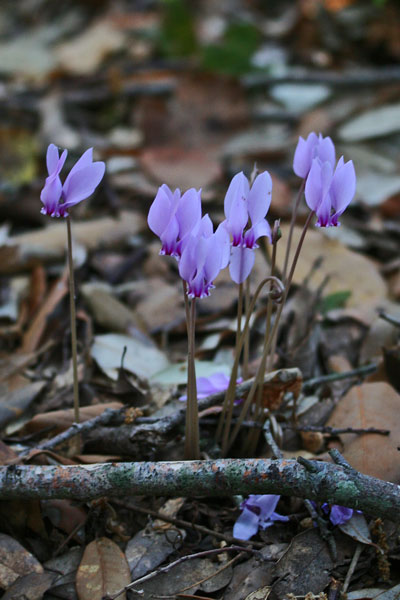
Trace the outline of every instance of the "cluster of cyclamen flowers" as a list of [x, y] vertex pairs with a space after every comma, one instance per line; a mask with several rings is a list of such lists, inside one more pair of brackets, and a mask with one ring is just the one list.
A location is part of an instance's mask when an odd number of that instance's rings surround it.
[[[201, 216], [201, 190], [190, 189], [182, 195], [178, 188], [173, 193], [165, 183], [160, 187], [148, 215], [148, 223], [150, 228], [160, 239], [162, 243], [161, 254], [174, 256], [179, 262], [179, 274], [187, 283], [188, 297], [199, 298], [208, 296], [218, 273], [229, 264], [232, 278], [236, 283], [241, 283], [247, 278], [254, 264], [254, 249], [258, 238], [264, 235], [270, 236], [270, 227], [265, 218], [268, 211], [271, 199], [272, 181], [267, 171], [258, 176], [251, 187], [246, 176], [241, 172], [233, 178], [226, 195], [224, 205], [226, 218], [215, 231], [209, 215]], [[232, 237], [232, 249], [230, 245], [230, 233]], [[250, 218], [251, 226], [246, 229]]]
[[[160, 238], [162, 245], [161, 254], [174, 256], [179, 262], [179, 274], [187, 282], [187, 296], [200, 298], [208, 296], [218, 273], [229, 264], [230, 275], [235, 283], [242, 284], [249, 275], [254, 265], [254, 250], [260, 237], [265, 236], [271, 241], [271, 229], [265, 217], [270, 207], [272, 190], [272, 181], [268, 171], [258, 175], [251, 186], [246, 176], [241, 172], [232, 179], [224, 200], [225, 219], [215, 231], [209, 215], [201, 216], [201, 190], [190, 189], [182, 195], [178, 188], [173, 193], [165, 183], [160, 187], [148, 215], [149, 228]], [[336, 165], [335, 148], [332, 139], [311, 133], [306, 140], [300, 137], [295, 153], [293, 167], [296, 174], [305, 180], [305, 196], [308, 206], [317, 216], [317, 226], [326, 227], [339, 225], [339, 218], [354, 196], [356, 179], [352, 161], [345, 163], [342, 156]]]

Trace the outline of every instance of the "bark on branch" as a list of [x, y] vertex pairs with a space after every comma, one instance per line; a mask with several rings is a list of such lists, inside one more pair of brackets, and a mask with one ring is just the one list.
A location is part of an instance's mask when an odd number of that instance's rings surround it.
[[400, 486], [361, 474], [343, 462], [335, 464], [313, 461], [254, 459], [226, 459], [213, 461], [111, 463], [70, 466], [47, 466], [13, 465], [0, 467], [0, 499], [27, 498], [68, 498], [78, 500], [87, 500], [103, 496], [147, 495], [178, 496], [227, 496], [237, 494], [279, 494], [304, 498], [357, 508], [372, 516], [386, 518], [400, 523]]

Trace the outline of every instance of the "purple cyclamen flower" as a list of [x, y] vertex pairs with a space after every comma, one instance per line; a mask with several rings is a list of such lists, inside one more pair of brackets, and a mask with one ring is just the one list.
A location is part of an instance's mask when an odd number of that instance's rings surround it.
[[[227, 191], [224, 202], [225, 219], [224, 224], [227, 230], [232, 237], [232, 250], [229, 270], [231, 277], [237, 284], [242, 283], [249, 275], [253, 267], [255, 259], [253, 250], [258, 247], [256, 243], [259, 237], [266, 236], [271, 240], [271, 229], [265, 217], [271, 204], [272, 182], [269, 172], [263, 172], [257, 176], [251, 188], [247, 177], [241, 172], [234, 176]], [[245, 231], [250, 218], [251, 226]]]
[[210, 290], [214, 287], [213, 282], [221, 270], [227, 266], [229, 259], [229, 237], [225, 227], [221, 224], [217, 229], [215, 233], [212, 233], [213, 227], [208, 215], [205, 215], [190, 234], [188, 236], [183, 248], [179, 264], [179, 274], [187, 283], [187, 293], [190, 298], [202, 298], [210, 295]]
[[[230, 379], [226, 374], [221, 372], [218, 372], [208, 377], [199, 377], [196, 379], [197, 393], [197, 398], [199, 399], [204, 398], [217, 393], [225, 391], [228, 388]], [[182, 401], [188, 400], [186, 395], [183, 395], [178, 399]], [[242, 378], [238, 378], [236, 382], [238, 384], [242, 382]]]
[[257, 533], [259, 528], [265, 529], [273, 525], [275, 521], [289, 521], [288, 517], [280, 515], [274, 511], [280, 499], [280, 495], [250, 495], [241, 505], [242, 512], [235, 524], [233, 530], [233, 536], [238, 539], [247, 540]]
[[185, 244], [191, 232], [201, 219], [201, 190], [198, 191], [193, 188], [186, 191], [182, 196], [179, 188], [172, 192], [168, 186], [163, 184], [159, 189], [155, 198], [150, 208], [148, 216], [148, 224], [150, 228], [160, 239], [162, 243], [160, 254], [165, 255], [171, 255], [179, 259], [182, 253]]
[[334, 505], [336, 504], [330, 506], [328, 503], [324, 503], [321, 507], [325, 514], [329, 515], [329, 519], [334, 526], [344, 524], [352, 518], [354, 511], [353, 509], [339, 505]]
[[98, 161], [93, 163], [93, 148], [88, 149], [75, 164], [66, 178], [64, 184], [62, 184], [59, 176], [67, 157], [67, 150], [64, 150], [60, 158], [58, 149], [54, 144], [50, 144], [48, 148], [46, 158], [48, 174], [40, 196], [43, 206], [41, 210], [41, 214], [46, 214], [52, 217], [67, 217], [69, 208], [77, 204], [91, 195], [104, 176], [105, 168], [104, 162]]
[[335, 154], [335, 147], [330, 137], [323, 137], [320, 133], [318, 136], [313, 132], [308, 135], [306, 140], [300, 137], [294, 154], [293, 169], [295, 174], [304, 179], [308, 176], [311, 168], [313, 159], [318, 158], [323, 162], [329, 162], [333, 167], [336, 161]]
[[333, 165], [327, 161], [323, 162], [318, 158], [313, 159], [311, 169], [306, 180], [305, 191], [305, 196], [307, 204], [311, 210], [315, 212], [318, 218], [316, 225], [323, 227], [336, 226], [340, 225], [338, 219], [344, 211], [354, 196], [356, 185], [356, 177], [353, 162], [349, 160], [346, 164], [342, 156], [338, 162], [335, 171], [333, 171]]

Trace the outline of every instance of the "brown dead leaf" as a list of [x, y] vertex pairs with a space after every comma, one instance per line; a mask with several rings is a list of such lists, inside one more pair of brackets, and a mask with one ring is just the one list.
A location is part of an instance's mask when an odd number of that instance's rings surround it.
[[[308, 286], [313, 290], [318, 289], [327, 274], [330, 278], [325, 290], [325, 295], [346, 291], [351, 291], [351, 295], [347, 302], [347, 308], [355, 308], [371, 320], [376, 316], [375, 308], [386, 298], [387, 290], [385, 282], [381, 276], [377, 267], [373, 261], [366, 257], [350, 250], [338, 241], [327, 236], [327, 234], [310, 228], [307, 233], [294, 276], [294, 283], [301, 284], [309, 273], [317, 257], [322, 257], [323, 261], [321, 269], [317, 269]], [[302, 229], [296, 226], [293, 235], [292, 254], [298, 243]], [[277, 262], [279, 269], [283, 268], [284, 253], [278, 253]], [[283, 240], [287, 239], [288, 231], [288, 226], [282, 226]]]
[[357, 435], [349, 434], [342, 436], [343, 454], [347, 461], [356, 469], [365, 474], [396, 483], [400, 483], [399, 454], [397, 448], [400, 437], [400, 422], [398, 417], [400, 409], [400, 396], [391, 386], [384, 382], [365, 383], [360, 386], [354, 386], [342, 399], [333, 412], [327, 423], [328, 426], [340, 428], [344, 427], [365, 428], [372, 427], [391, 430], [390, 436], [384, 436], [376, 434]]
[[216, 181], [222, 174], [221, 168], [218, 159], [218, 149], [209, 147], [206, 152], [204, 149], [190, 149], [183, 147], [163, 146], [149, 149], [143, 152], [141, 156], [141, 162], [143, 167], [147, 171], [160, 183], [166, 183], [173, 188], [178, 187], [183, 190], [193, 187], [200, 188], [207, 186]]
[[30, 573], [17, 579], [7, 590], [1, 600], [42, 600], [45, 593], [52, 585], [55, 575], [54, 573], [46, 573]]
[[31, 573], [43, 573], [43, 568], [37, 559], [12, 537], [5, 534], [0, 534], [0, 587], [6, 589], [21, 576]]
[[87, 517], [86, 511], [74, 502], [66, 499], [53, 499], [51, 500], [45, 500], [41, 502], [43, 515], [51, 521], [52, 525], [60, 529], [69, 535], [70, 534], [75, 531], [74, 539], [82, 544], [84, 533], [81, 529], [85, 524]]
[[[7, 239], [7, 245], [0, 248], [0, 255], [3, 259], [0, 263], [0, 274], [7, 274], [26, 269], [37, 264], [38, 258], [43, 262], [47, 262], [64, 259], [66, 247], [66, 230], [64, 222], [56, 222], [46, 226], [42, 229], [13, 236]], [[130, 211], [122, 211], [117, 218], [106, 217], [74, 223], [73, 228], [73, 237], [76, 242], [90, 251], [100, 246], [104, 247], [121, 245], [124, 240], [138, 232], [144, 225], [144, 219], [140, 214]]]
[[[39, 431], [43, 429], [51, 429], [53, 436], [68, 428], [74, 423], [74, 409], [66, 409], [64, 410], [50, 411], [46, 413], [35, 415], [24, 427], [24, 433], [30, 433]], [[112, 402], [110, 403], [93, 405], [93, 406], [80, 407], [80, 422], [83, 422], [100, 415], [108, 408], [115, 409], [121, 408], [123, 404], [119, 402]]]
[[72, 39], [59, 45], [55, 50], [55, 54], [58, 60], [59, 65], [67, 72], [80, 75], [92, 75], [95, 70], [99, 67], [103, 59], [109, 54], [118, 50], [124, 45], [125, 39], [124, 33], [108, 18], [96, 21]]
[[[79, 600], [101, 600], [107, 594], [113, 594], [131, 582], [130, 570], [125, 556], [118, 546], [111, 540], [107, 538], [101, 538], [90, 543], [86, 548], [77, 572], [76, 583], [76, 587]], [[122, 600], [126, 600], [126, 594], [124, 593], [119, 596]]]
[[42, 381], [35, 381], [37, 382], [23, 384], [23, 381], [21, 387], [17, 386], [12, 390], [2, 394], [0, 405], [0, 426], [2, 427], [19, 417], [29, 408], [36, 398], [44, 388], [48, 382]]
[[24, 335], [22, 346], [20, 350], [21, 354], [26, 354], [36, 351], [43, 333], [47, 324], [48, 318], [68, 292], [68, 274], [66, 268], [61, 277], [55, 283], [44, 301], [41, 305], [37, 313], [28, 329]]

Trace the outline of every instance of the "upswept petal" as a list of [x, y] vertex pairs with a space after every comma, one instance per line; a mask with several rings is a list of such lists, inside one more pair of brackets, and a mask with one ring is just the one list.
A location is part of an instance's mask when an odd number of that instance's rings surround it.
[[351, 201], [355, 193], [356, 185], [356, 177], [353, 162], [351, 161], [344, 163], [343, 156], [339, 161], [332, 179], [330, 191], [332, 206], [334, 213], [331, 218], [331, 224], [335, 226], [338, 225], [338, 218], [344, 211]]
[[72, 169], [68, 177], [68, 187], [66, 181], [63, 186], [63, 197], [65, 201], [64, 204], [60, 205], [60, 209], [63, 208], [64, 210], [76, 204], [91, 195], [100, 182], [104, 175], [105, 169], [105, 164], [99, 161], [84, 167], [72, 173]]
[[180, 199], [176, 211], [176, 215], [179, 226], [179, 236], [181, 239], [193, 230], [194, 226], [201, 220], [201, 190], [197, 191], [193, 187], [184, 193]]
[[187, 244], [183, 250], [181, 256], [179, 263], [179, 271], [180, 277], [188, 283], [190, 282], [196, 271], [196, 255], [197, 239], [194, 235], [189, 235], [189, 239]]
[[159, 237], [165, 229], [166, 225], [170, 220], [172, 215], [172, 198], [164, 188], [168, 186], [161, 186], [158, 191], [154, 200], [150, 207], [147, 220], [150, 229]]
[[226, 221], [223, 221], [217, 228], [215, 235], [218, 242], [222, 249], [221, 265], [220, 270], [224, 269], [228, 265], [230, 257], [230, 241], [229, 234], [226, 228]]
[[245, 540], [249, 539], [258, 532], [259, 518], [255, 513], [245, 507], [239, 517], [236, 521], [234, 525], [233, 532], [233, 536], [238, 539]]
[[263, 519], [268, 519], [274, 511], [280, 499], [280, 495], [263, 494], [265, 495], [250, 495], [248, 499], [244, 502], [247, 506], [251, 506], [258, 507], [260, 511], [259, 517]]
[[248, 212], [253, 226], [254, 225], [263, 219], [264, 219], [269, 209], [271, 201], [272, 185], [272, 180], [270, 174], [266, 171], [257, 176], [250, 190], [248, 197]]
[[50, 144], [48, 147], [46, 155], [46, 164], [49, 176], [55, 170], [59, 159], [59, 153], [58, 149], [54, 144]]
[[171, 219], [166, 227], [159, 237], [162, 243], [162, 247], [160, 251], [160, 254], [164, 255], [179, 256], [179, 250], [177, 242], [177, 238], [179, 233], [179, 225], [175, 215], [172, 215]]
[[233, 245], [236, 246], [242, 242], [243, 230], [248, 221], [247, 199], [242, 196], [238, 195], [232, 200], [230, 213], [227, 217], [227, 230], [231, 233], [233, 240]]
[[293, 165], [293, 169], [296, 175], [302, 178], [306, 178], [310, 170], [313, 156], [313, 148], [317, 145], [318, 141], [317, 135], [313, 132], [311, 132], [305, 141], [300, 135], [294, 156]]
[[216, 233], [210, 238], [207, 238], [207, 254], [203, 269], [204, 269], [204, 273], [205, 279], [208, 283], [212, 283], [219, 273], [221, 269], [222, 261], [224, 253], [224, 250], [220, 240]]
[[234, 176], [229, 186], [225, 196], [224, 203], [224, 208], [225, 216], [229, 219], [232, 208], [233, 201], [238, 198], [242, 198], [247, 199], [249, 191], [249, 183], [247, 178], [242, 171]]
[[248, 248], [253, 248], [257, 247], [257, 239], [263, 236], [269, 237], [268, 238], [271, 243], [272, 237], [271, 229], [268, 222], [264, 219], [259, 222], [247, 231], [244, 236], [244, 245]]
[[305, 196], [307, 204], [311, 210], [315, 211], [318, 217], [318, 226], [326, 226], [329, 222], [331, 205], [330, 203], [329, 190], [332, 179], [332, 173], [333, 169], [331, 164], [328, 161], [323, 163], [317, 158], [313, 160], [311, 169], [306, 181], [305, 190]]
[[73, 177], [75, 173], [93, 164], [93, 148], [89, 148], [89, 149], [85, 151], [72, 168], [65, 180], [63, 187], [67, 194], [69, 187], [71, 178]]
[[229, 265], [229, 269], [230, 275], [233, 281], [238, 284], [243, 283], [249, 275], [254, 265], [255, 259], [255, 255], [252, 249], [240, 246], [232, 246], [231, 259]]
[[319, 133], [318, 144], [316, 150], [316, 156], [323, 162], [328, 162], [334, 167], [336, 160], [336, 154], [335, 147], [331, 138], [327, 137], [323, 138], [323, 136]]
[[50, 216], [55, 217], [59, 216], [58, 213], [58, 206], [62, 191], [62, 185], [59, 177], [50, 176], [46, 180], [45, 184], [41, 192], [40, 197], [41, 201], [44, 205], [41, 210], [42, 214], [46, 214]]

